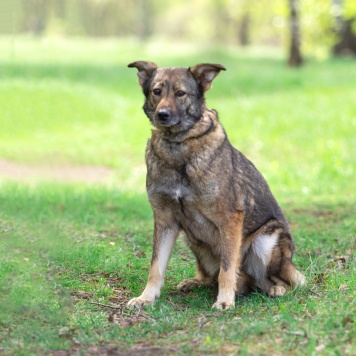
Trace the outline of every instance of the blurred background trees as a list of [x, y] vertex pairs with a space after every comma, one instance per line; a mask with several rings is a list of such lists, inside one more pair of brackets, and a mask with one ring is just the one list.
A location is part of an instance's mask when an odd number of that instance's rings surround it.
[[243, 46], [256, 45], [283, 46], [289, 53], [289, 64], [297, 66], [302, 64], [303, 56], [325, 57], [330, 54], [356, 56], [356, 0], [193, 0], [187, 1], [163, 0], [0, 0], [0, 34], [31, 34], [35, 36], [83, 36], [102, 37], [106, 36], [127, 37], [135, 37], [144, 41], [157, 38], [167, 38], [171, 40], [180, 40]]

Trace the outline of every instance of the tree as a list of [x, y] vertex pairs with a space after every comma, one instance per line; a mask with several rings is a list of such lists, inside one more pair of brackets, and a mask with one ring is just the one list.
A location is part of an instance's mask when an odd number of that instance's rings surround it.
[[[336, 32], [338, 41], [333, 47], [333, 51], [334, 55], [356, 55], [356, 34], [353, 27], [356, 19], [355, 17], [356, 15], [355, 13], [351, 14], [350, 13], [351, 17], [346, 18], [342, 15], [344, 11], [343, 10], [344, 4], [343, 0], [332, 0], [332, 11], [335, 18], [336, 26]], [[348, 15], [346, 10], [346, 16]]]
[[230, 17], [228, 13], [228, 8], [227, 4], [225, 0], [213, 0], [213, 3], [212, 1], [214, 12], [213, 10], [214, 16], [213, 20], [215, 26], [214, 30], [215, 34], [215, 39], [219, 42], [226, 40], [226, 36], [228, 32]]
[[300, 35], [299, 12], [299, 0], [289, 0], [290, 18], [290, 42], [289, 63], [290, 67], [297, 67], [303, 65], [303, 59], [301, 54], [300, 45]]
[[24, 17], [22, 27], [24, 31], [28, 31], [32, 33], [37, 36], [42, 35], [45, 31], [47, 25], [49, 12], [49, 2], [44, 0], [22, 0], [22, 4]]
[[139, 0], [138, 4], [140, 8], [140, 17], [138, 29], [140, 39], [143, 41], [147, 40], [152, 34], [153, 30], [152, 28], [154, 12], [154, 9], [152, 0]]
[[244, 13], [242, 18], [240, 22], [240, 25], [238, 30], [238, 34], [239, 42], [241, 46], [246, 46], [250, 44], [250, 40], [249, 36], [250, 34], [249, 30], [250, 26], [250, 15], [247, 11], [246, 13]]

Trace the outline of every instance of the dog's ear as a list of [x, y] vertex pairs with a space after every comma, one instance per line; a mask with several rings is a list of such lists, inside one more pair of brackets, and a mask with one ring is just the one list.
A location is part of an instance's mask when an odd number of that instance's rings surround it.
[[146, 81], [150, 79], [153, 73], [157, 68], [157, 66], [155, 63], [146, 61], [138, 61], [131, 63], [127, 66], [130, 68], [137, 68], [138, 70], [138, 76], [140, 85], [143, 87]]
[[213, 79], [218, 75], [221, 70], [225, 70], [227, 69], [223, 66], [218, 64], [212, 64], [202, 63], [204, 64], [199, 64], [191, 68], [189, 68], [189, 70], [203, 87], [204, 92], [208, 90], [211, 86]]

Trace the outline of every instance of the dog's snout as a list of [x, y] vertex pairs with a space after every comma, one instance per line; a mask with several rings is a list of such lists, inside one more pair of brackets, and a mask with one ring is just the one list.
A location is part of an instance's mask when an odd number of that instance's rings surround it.
[[159, 108], [155, 114], [154, 121], [155, 125], [156, 124], [160, 127], [168, 127], [176, 125], [180, 123], [180, 118], [175, 111], [173, 111], [168, 108], [161, 108], [160, 110]]
[[157, 114], [158, 118], [162, 121], [166, 121], [170, 118], [171, 114], [172, 113], [168, 110], [166, 109], [162, 109], [160, 110], [159, 110]]

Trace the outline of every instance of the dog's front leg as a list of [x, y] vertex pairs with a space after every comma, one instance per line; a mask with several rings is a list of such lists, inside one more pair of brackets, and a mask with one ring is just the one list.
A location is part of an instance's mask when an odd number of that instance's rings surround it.
[[220, 310], [234, 308], [235, 304], [235, 297], [237, 284], [237, 280], [240, 268], [240, 253], [242, 238], [242, 227], [244, 214], [243, 212], [239, 212], [230, 215], [220, 227], [221, 245], [221, 257], [220, 270], [218, 278], [218, 295], [217, 300], [212, 307]]
[[136, 306], [134, 307], [139, 307], [147, 305], [153, 305], [156, 298], [160, 297], [160, 292], [164, 282], [164, 276], [167, 264], [171, 255], [175, 242], [179, 232], [179, 227], [177, 223], [163, 224], [156, 219], [155, 218], [153, 251], [150, 271], [147, 284], [141, 296], [131, 299], [128, 303], [129, 307]]

